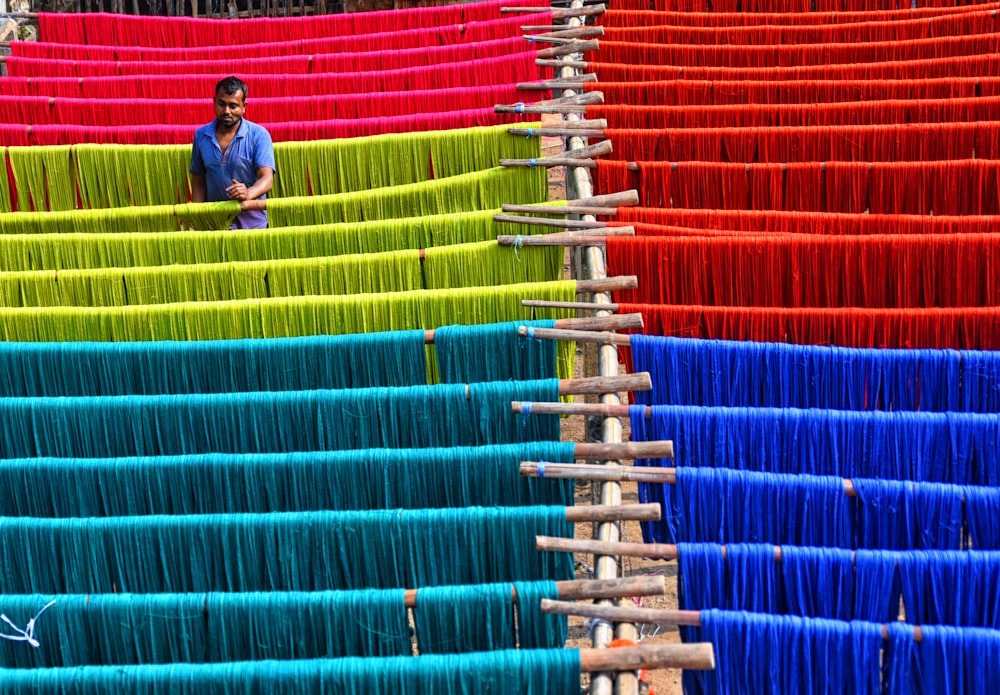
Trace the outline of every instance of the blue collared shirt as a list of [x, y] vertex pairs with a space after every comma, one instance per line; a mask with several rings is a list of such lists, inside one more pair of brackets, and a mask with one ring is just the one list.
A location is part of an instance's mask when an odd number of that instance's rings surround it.
[[[274, 151], [271, 137], [267, 130], [261, 126], [243, 119], [235, 136], [223, 154], [216, 135], [216, 120], [198, 128], [194, 136], [190, 169], [190, 174], [206, 176], [207, 201], [224, 201], [229, 199], [226, 190], [235, 178], [250, 188], [257, 180], [257, 169], [267, 166], [276, 171]], [[232, 228], [250, 229], [267, 227], [268, 220], [266, 211], [244, 211], [235, 218]]]

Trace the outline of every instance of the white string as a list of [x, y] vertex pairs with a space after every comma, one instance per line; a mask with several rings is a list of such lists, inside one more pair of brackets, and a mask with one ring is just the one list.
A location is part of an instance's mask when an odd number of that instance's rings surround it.
[[26, 642], [34, 648], [38, 648], [40, 644], [34, 637], [35, 626], [37, 619], [41, 616], [43, 612], [56, 603], [55, 598], [39, 610], [27, 623], [24, 630], [19, 628], [4, 614], [0, 614], [0, 619], [19, 634], [15, 635], [0, 633], [0, 638], [12, 641]]

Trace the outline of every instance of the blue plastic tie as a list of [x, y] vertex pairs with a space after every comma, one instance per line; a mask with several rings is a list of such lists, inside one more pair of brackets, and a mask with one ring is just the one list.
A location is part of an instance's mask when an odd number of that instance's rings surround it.
[[531, 414], [532, 408], [530, 402], [521, 402], [522, 418], [521, 417], [522, 426], [527, 427], [528, 425], [528, 420]]
[[528, 160], [529, 164], [528, 162], [529, 167], [535, 167], [538, 161], [534, 158], [532, 158]]
[[523, 114], [524, 112], [524, 108], [525, 104], [523, 102], [519, 102], [514, 104], [515, 113], [519, 114]]
[[539, 462], [537, 465], [537, 478], [544, 478], [545, 470], [545, 462]]

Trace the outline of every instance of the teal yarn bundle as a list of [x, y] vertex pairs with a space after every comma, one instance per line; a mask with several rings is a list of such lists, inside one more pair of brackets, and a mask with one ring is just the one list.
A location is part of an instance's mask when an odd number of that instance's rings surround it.
[[257, 339], [102, 343], [0, 343], [0, 397], [91, 396], [213, 393], [414, 386], [437, 382], [454, 383], [545, 379], [572, 374], [572, 343], [559, 343], [558, 372], [556, 341], [541, 341], [518, 337], [518, 326], [553, 327], [554, 320], [459, 326], [446, 326], [436, 330], [434, 346], [426, 346], [424, 330]]
[[580, 695], [580, 651], [568, 649], [546, 650], [513, 650], [455, 655], [431, 655], [416, 657], [322, 659], [318, 660], [241, 662], [218, 664], [184, 664], [129, 666], [103, 666], [22, 670], [14, 669], [0, 670], [0, 681], [15, 692], [30, 692], [36, 695], [64, 695], [71, 683], [72, 692], [81, 695], [99, 695], [122, 692], [138, 695], [229, 695], [234, 692], [298, 695], [302, 693], [397, 693], [409, 695], [481, 695], [487, 692], [491, 695]]
[[540, 416], [525, 420], [511, 413], [511, 401], [557, 401], [559, 384], [556, 379], [525, 382], [494, 382], [465, 385], [451, 384], [398, 388], [149, 396], [122, 396], [63, 398], [0, 398], [0, 454], [3, 458], [156, 456], [215, 452], [250, 453], [443, 446], [473, 446], [559, 439], [559, 424], [557, 416]]
[[572, 505], [574, 484], [569, 480], [526, 478], [519, 474], [519, 461], [527, 460], [571, 463], [574, 459], [573, 444], [554, 441], [472, 447], [382, 449], [254, 454], [199, 454], [179, 456], [75, 459], [37, 458], [0, 460], [0, 489], [7, 491], [0, 499], [0, 516], [27, 516], [41, 518], [138, 516], [142, 515], [291, 512], [330, 510], [405, 509], [485, 506]]
[[0, 395], [7, 397], [28, 396], [84, 396], [139, 395], [363, 388], [375, 386], [406, 386], [426, 384], [427, 371], [423, 330], [378, 333], [265, 339], [104, 343], [0, 343]]
[[573, 529], [565, 519], [566, 507], [513, 507], [214, 515], [118, 517], [77, 519], [0, 518], [0, 549], [6, 561], [0, 569], [0, 593], [143, 593], [233, 591], [309, 591], [370, 588], [418, 588], [426, 586], [572, 578], [573, 568], [569, 554], [536, 552], [536, 535], [570, 537]]
[[37, 614], [40, 607], [54, 601], [37, 619], [35, 636], [40, 646], [27, 650], [22, 642], [0, 641], [0, 663], [7, 668], [37, 668], [92, 665], [220, 662], [271, 659], [305, 659], [350, 656], [393, 656], [413, 653], [403, 589], [360, 591], [181, 594], [11, 595], [0, 596], [0, 606], [15, 625], [24, 625]]

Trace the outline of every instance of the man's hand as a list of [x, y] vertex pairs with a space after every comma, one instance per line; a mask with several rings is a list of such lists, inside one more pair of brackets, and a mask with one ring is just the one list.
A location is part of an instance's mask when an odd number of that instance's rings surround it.
[[246, 185], [232, 178], [233, 184], [227, 188], [226, 191], [229, 199], [242, 201], [249, 200], [248, 190]]

